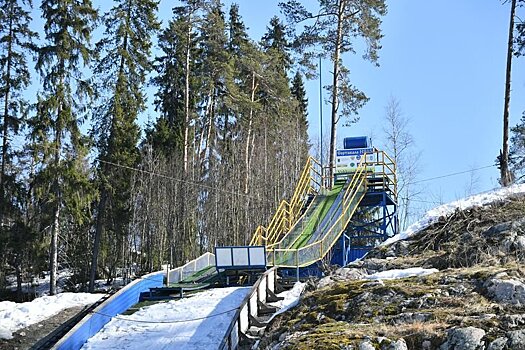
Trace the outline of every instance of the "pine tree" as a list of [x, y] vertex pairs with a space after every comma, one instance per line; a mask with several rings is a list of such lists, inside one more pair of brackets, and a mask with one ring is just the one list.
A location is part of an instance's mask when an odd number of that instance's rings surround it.
[[193, 107], [193, 103], [195, 103], [195, 98], [191, 92], [190, 88], [193, 84], [194, 68], [195, 57], [193, 56], [194, 52], [194, 41], [197, 34], [196, 30], [201, 19], [200, 13], [204, 7], [206, 1], [202, 0], [182, 0], [183, 5], [173, 8], [174, 15], [179, 18], [184, 29], [184, 39], [180, 40], [184, 51], [184, 64], [183, 68], [184, 78], [183, 98], [184, 106], [183, 141], [183, 170], [186, 175], [189, 167], [190, 145], [190, 130], [195, 114]]
[[510, 3], [510, 15], [507, 48], [507, 56], [506, 75], [504, 105], [503, 120], [503, 145], [497, 160], [497, 164], [500, 171], [500, 181], [503, 186], [509, 186], [513, 180], [513, 176], [518, 175], [517, 181], [521, 181], [525, 164], [523, 160], [523, 146], [524, 122], [523, 117], [518, 125], [511, 129], [512, 135], [510, 142], [510, 151], [509, 148], [509, 121], [511, 88], [511, 78], [512, 60], [513, 56], [519, 57], [525, 55], [525, 24], [516, 13], [516, 10], [522, 8], [525, 3], [525, 0], [512, 0]]
[[[380, 28], [381, 21], [380, 17], [386, 14], [385, 0], [318, 0], [320, 10], [315, 14], [309, 11], [298, 0], [289, 0], [281, 5], [291, 25], [304, 24], [303, 30], [296, 38], [296, 48], [302, 56], [304, 64], [308, 67], [314, 66], [313, 59], [320, 56], [330, 59], [333, 65], [332, 73], [332, 83], [329, 89], [332, 108], [329, 159], [329, 186], [332, 186], [335, 163], [336, 132], [338, 123], [341, 117], [347, 117], [350, 123], [357, 121], [357, 117], [352, 118], [368, 99], [364, 94], [352, 85], [349, 77], [350, 71], [343, 63], [342, 54], [349, 52], [355, 52], [355, 38], [362, 38], [366, 45], [366, 52], [364, 58], [377, 63], [380, 46], [380, 40], [382, 36]], [[315, 49], [320, 49], [316, 53]]]
[[504, 104], [503, 121], [503, 143], [499, 158], [500, 180], [501, 185], [505, 187], [510, 185], [512, 182], [512, 175], [509, 169], [509, 147], [508, 143], [509, 135], [509, 121], [510, 105], [511, 83], [511, 77], [512, 59], [514, 52], [515, 11], [516, 10], [517, 0], [511, 0], [511, 5], [507, 49], [506, 75], [505, 88]]
[[105, 30], [104, 37], [97, 45], [97, 51], [102, 57], [94, 69], [99, 81], [99, 93], [102, 97], [94, 117], [96, 126], [93, 131], [100, 160], [98, 178], [100, 189], [100, 198], [97, 211], [97, 219], [90, 278], [90, 292], [94, 288], [100, 244], [103, 231], [107, 231], [111, 241], [111, 246], [117, 248], [112, 256], [114, 266], [119, 260], [119, 253], [129, 227], [130, 215], [130, 197], [131, 171], [126, 167], [132, 167], [138, 164], [139, 154], [137, 146], [140, 135], [140, 130], [136, 122], [138, 115], [146, 109], [146, 100], [144, 89], [147, 75], [153, 68], [151, 57], [152, 38], [161, 26], [156, 17], [158, 1], [152, 0], [118, 0], [115, 5], [104, 17]]
[[[158, 119], [146, 132], [147, 143], [153, 146], [154, 150], [160, 152], [167, 158], [172, 154], [183, 153], [184, 143], [183, 137], [185, 125], [185, 105], [184, 96], [185, 76], [184, 72], [186, 56], [185, 52], [188, 46], [186, 42], [187, 24], [184, 17], [180, 16], [169, 21], [167, 27], [159, 36], [158, 44], [162, 54], [155, 59], [155, 68], [158, 74], [151, 80], [158, 90], [155, 94], [155, 108], [160, 114]], [[196, 55], [196, 39], [190, 43], [191, 56]]]
[[66, 226], [61, 220], [68, 215], [74, 223], [87, 219], [86, 208], [92, 199], [86, 167], [84, 161], [88, 151], [85, 137], [81, 134], [80, 125], [83, 109], [82, 100], [91, 94], [90, 84], [82, 78], [81, 68], [89, 63], [92, 56], [89, 44], [92, 27], [97, 14], [93, 8], [90, 0], [85, 0], [72, 2], [67, 0], [43, 0], [41, 6], [42, 13], [45, 20], [44, 30], [46, 42], [44, 46], [40, 48], [36, 67], [43, 79], [43, 91], [38, 97], [36, 116], [31, 121], [31, 136], [34, 143], [33, 147], [35, 160], [42, 165], [34, 180], [35, 184], [38, 188], [37, 195], [45, 204], [45, 208], [51, 228], [50, 259], [50, 294], [56, 294], [58, 259], [58, 240], [61, 228]]
[[261, 43], [262, 48], [276, 58], [276, 61], [279, 62], [279, 67], [284, 72], [291, 68], [292, 60], [289, 50], [290, 51], [291, 46], [288, 41], [285, 26], [276, 15], [270, 21], [270, 25], [267, 29], [267, 31], [262, 38]]
[[[285, 32], [285, 27], [275, 16], [270, 22], [269, 26], [261, 41], [262, 50], [265, 56], [263, 80], [262, 78], [259, 98], [264, 109], [263, 115], [266, 119], [264, 132], [273, 135], [270, 139], [275, 146], [271, 151], [276, 156], [280, 167], [275, 169], [278, 180], [282, 181], [280, 174], [288, 173], [293, 184], [301, 162], [299, 148], [300, 141], [305, 139], [297, 137], [298, 125], [297, 112], [298, 102], [293, 96], [291, 90], [291, 83], [288, 75], [292, 62], [290, 54], [290, 45], [288, 36]], [[277, 186], [283, 189], [284, 195], [291, 190], [289, 184], [281, 183]], [[272, 187], [271, 182], [266, 185]]]

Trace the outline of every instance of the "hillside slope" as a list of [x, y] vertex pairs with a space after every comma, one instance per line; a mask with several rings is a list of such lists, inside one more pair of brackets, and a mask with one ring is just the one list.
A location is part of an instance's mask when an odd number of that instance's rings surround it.
[[[514, 350], [525, 349], [525, 222], [525, 197], [522, 193], [479, 207], [455, 211], [451, 214], [437, 218], [435, 222], [411, 237], [374, 250], [363, 260], [336, 271], [331, 275], [310, 284], [308, 291], [296, 308], [276, 318], [268, 328], [258, 349], [358, 349], [363, 350], [440, 349], [469, 350], [484, 349], [497, 350], [510, 349]], [[396, 278], [411, 275], [415, 277]]]

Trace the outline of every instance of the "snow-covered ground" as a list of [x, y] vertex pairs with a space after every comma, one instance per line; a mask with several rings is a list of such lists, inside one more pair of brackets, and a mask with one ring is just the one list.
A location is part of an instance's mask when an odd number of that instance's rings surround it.
[[426, 269], [419, 267], [412, 267], [414, 268], [400, 269], [395, 269], [379, 272], [366, 276], [365, 279], [379, 280], [390, 279], [395, 279], [411, 277], [418, 276], [423, 276], [431, 274], [440, 271], [434, 268], [430, 269]]
[[[185, 348], [209, 350], [215, 348], [223, 337], [238, 307], [250, 289], [233, 287], [204, 291], [190, 298], [153, 305], [142, 309], [130, 316], [117, 316], [96, 335], [87, 342], [82, 349], [140, 349], [149, 348], [162, 349], [167, 348], [180, 349]], [[0, 302], [0, 338], [10, 339], [15, 331], [46, 319], [67, 308], [91, 304], [97, 301], [103, 295], [82, 293], [63, 293], [55, 296], [45, 296], [26, 303]], [[438, 221], [440, 217], [450, 215], [457, 209], [467, 209], [501, 200], [513, 194], [525, 194], [525, 183], [480, 194], [439, 206], [427, 212], [423, 218], [410, 226], [407, 230], [385, 241], [382, 245], [388, 245], [400, 240], [410, 238], [425, 228]], [[366, 279], [391, 279], [425, 275], [438, 271], [434, 269], [413, 268], [402, 270], [391, 270], [369, 275]], [[281, 313], [296, 305], [305, 284], [297, 283], [292, 290], [280, 294], [285, 300], [273, 304], [281, 309]], [[45, 294], [49, 287], [47, 275], [24, 287], [30, 288], [38, 294]], [[69, 278], [68, 272], [64, 270], [62, 278]]]
[[56, 314], [65, 309], [73, 307], [93, 304], [101, 298], [104, 294], [74, 293], [64, 293], [53, 296], [45, 296], [35, 299], [31, 302], [19, 303], [8, 301], [4, 301], [0, 302], [0, 339], [11, 339], [13, 332], [44, 320]]
[[[26, 282], [22, 283], [22, 292], [30, 294], [39, 297], [49, 294], [50, 284], [50, 278], [49, 273], [45, 273], [45, 274], [41, 276], [34, 276], [31, 282]], [[69, 269], [65, 269], [58, 272], [57, 285], [57, 292], [60, 293], [63, 291], [64, 287], [69, 279], [73, 274]], [[16, 277], [13, 275], [7, 277], [8, 286], [7, 288], [13, 291], [17, 289]]]
[[282, 297], [285, 299], [273, 303], [269, 303], [270, 307], [271, 306], [277, 307], [279, 310], [270, 318], [272, 319], [276, 316], [292, 308], [298, 304], [300, 296], [304, 289], [306, 285], [306, 283], [296, 282], [293, 287], [293, 288], [287, 291], [282, 292], [277, 295], [278, 297]]
[[454, 213], [456, 209], [464, 210], [469, 208], [481, 206], [498, 201], [502, 200], [512, 195], [525, 193], [525, 184], [519, 184], [508, 187], [496, 189], [491, 191], [485, 192], [439, 206], [429, 211], [418, 221], [411, 225], [403, 232], [388, 239], [380, 245], [389, 245], [398, 241], [412, 237], [427, 227], [438, 221], [440, 217], [445, 217]]
[[[22, 292], [39, 297], [49, 295], [50, 283], [50, 277], [48, 271], [44, 275], [33, 277], [32, 281], [22, 283]], [[111, 285], [107, 285], [106, 280], [95, 280], [95, 292], [105, 292], [122, 288], [125, 284], [125, 283], [122, 277], [116, 277]], [[69, 269], [62, 270], [58, 271], [57, 288], [57, 292], [61, 293], [65, 290], [75, 290], [75, 288], [66, 288], [69, 281], [73, 274]], [[6, 278], [8, 284], [6, 288], [15, 292], [17, 288], [16, 276], [11, 275]], [[75, 287], [79, 289], [80, 285]], [[69, 287], [73, 287], [75, 286], [69, 285]]]
[[239, 306], [250, 291], [251, 287], [231, 287], [213, 289], [201, 292], [191, 297], [157, 304], [142, 308], [133, 314], [128, 316], [122, 315], [114, 317], [109, 323], [83, 346], [82, 350], [120, 349], [124, 350], [165, 349], [217, 349], [225, 334]]

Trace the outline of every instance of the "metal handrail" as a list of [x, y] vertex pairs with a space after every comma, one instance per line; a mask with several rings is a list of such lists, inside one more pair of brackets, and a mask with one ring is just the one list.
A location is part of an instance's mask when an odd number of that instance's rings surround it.
[[[305, 246], [296, 249], [276, 247], [279, 244], [273, 243], [267, 245], [268, 261], [270, 264], [288, 267], [300, 267], [307, 266], [323, 258], [332, 248], [350, 221], [356, 210], [360, 202], [365, 195], [369, 187], [369, 179], [381, 177], [383, 180], [376, 185], [379, 189], [389, 191], [393, 196], [397, 196], [397, 187], [396, 164], [384, 151], [380, 151], [374, 148], [373, 152], [364, 154], [355, 171], [347, 183], [346, 189], [341, 200], [341, 212], [339, 216], [322, 236], [314, 242], [310, 243]], [[285, 236], [283, 236], [278, 243], [282, 242]], [[367, 157], [371, 154], [374, 157]], [[288, 247], [293, 246], [287, 244]], [[282, 261], [283, 256], [285, 261]], [[280, 258], [276, 257], [278, 254]]]
[[[344, 195], [341, 203], [342, 211], [339, 217], [323, 236], [322, 238], [303, 247], [296, 249], [280, 249], [266, 250], [274, 257], [268, 260], [275, 266], [275, 256], [277, 252], [291, 253], [292, 258], [295, 254], [295, 259], [296, 264], [292, 265], [291, 264], [287, 265], [279, 264], [279, 266], [296, 266], [300, 267], [309, 265], [314, 262], [322, 258], [333, 246], [344, 228], [351, 218], [357, 207], [357, 204], [364, 195], [365, 190], [359, 191], [363, 184], [366, 188], [366, 172], [367, 166], [366, 161], [366, 157], [363, 157], [358, 166], [356, 171], [353, 176]], [[312, 259], [308, 259], [307, 261], [300, 261], [300, 252], [306, 251], [315, 246], [319, 246], [314, 250], [318, 250], [318, 254], [314, 254]], [[332, 236], [332, 232], [341, 225], [341, 227], [340, 231], [326, 244], [327, 238]], [[350, 205], [358, 194], [360, 193], [361, 197], [354, 207]], [[346, 219], [342, 226], [341, 224], [343, 219]]]
[[[241, 337], [242, 330], [241, 327], [241, 317], [243, 310], [247, 310], [249, 316], [251, 314], [250, 310], [252, 298], [257, 298], [255, 305], [257, 305], [259, 301], [263, 301], [267, 296], [268, 290], [274, 292], [276, 290], [268, 288], [268, 278], [274, 278], [272, 285], [275, 285], [276, 273], [276, 268], [271, 268], [273, 269], [266, 270], [251, 288], [249, 292], [238, 307], [222, 340], [218, 347], [219, 350], [236, 349], [238, 348], [238, 343]], [[266, 283], [266, 292], [263, 300], [259, 299], [264, 297], [259, 293], [260, 286], [263, 281]]]
[[[350, 220], [357, 208], [357, 204], [364, 195], [365, 191], [357, 191], [358, 187], [365, 184], [366, 185], [365, 177], [362, 177], [362, 180], [358, 182], [356, 189], [348, 198], [346, 207], [343, 205], [343, 212], [322, 238], [303, 247], [296, 249], [274, 249], [268, 252], [274, 256], [267, 260], [273, 265], [275, 265], [275, 257], [276, 253], [287, 253], [296, 258], [287, 260], [294, 260], [296, 264], [277, 264], [278, 266], [287, 267], [302, 267], [307, 266], [321, 259], [330, 251], [347, 224]], [[316, 247], [311, 258], [304, 260], [300, 259], [301, 253], [307, 251], [313, 247]], [[355, 200], [358, 194], [360, 196], [355, 206], [350, 206], [348, 202]], [[338, 227], [343, 227], [339, 231], [334, 234], [334, 230]]]
[[[280, 248], [266, 249], [270, 257], [269, 261], [275, 265], [277, 253], [288, 255], [287, 262], [295, 262], [295, 264], [278, 264], [279, 266], [294, 267], [302, 267], [307, 266], [323, 258], [332, 248], [357, 209], [359, 203], [364, 196], [368, 187], [368, 177], [373, 175], [383, 178], [382, 190], [389, 190], [395, 197], [397, 193], [396, 163], [385, 152], [374, 149], [372, 159], [368, 160], [367, 154], [364, 154], [354, 173], [344, 194], [341, 204], [342, 209], [339, 217], [321, 238], [305, 246], [296, 249], [284, 248]], [[301, 259], [302, 252], [305, 252], [306, 260]], [[380, 169], [377, 173], [376, 168]]]
[[[312, 183], [316, 184], [320, 186], [316, 178], [322, 176], [316, 167], [320, 167], [319, 162], [310, 156], [307, 160], [294, 191], [290, 203], [283, 199], [280, 203], [267, 228], [260, 226], [256, 228], [249, 245], [262, 244], [263, 240], [266, 245], [271, 245], [277, 241], [297, 222], [298, 216], [301, 210], [305, 196], [309, 193], [316, 193], [316, 190]], [[263, 231], [267, 234], [264, 238], [262, 235]]]

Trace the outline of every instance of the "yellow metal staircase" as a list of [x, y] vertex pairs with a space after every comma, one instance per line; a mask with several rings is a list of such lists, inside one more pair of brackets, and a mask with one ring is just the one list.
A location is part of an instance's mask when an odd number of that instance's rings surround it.
[[[323, 182], [319, 164], [316, 160], [310, 157], [307, 161], [290, 202], [283, 200], [280, 204], [268, 227], [259, 226], [253, 236], [250, 245], [266, 245], [268, 264], [281, 267], [306, 267], [324, 258], [336, 243], [350, 221], [368, 191], [386, 191], [395, 198], [397, 194], [396, 164], [385, 152], [375, 149], [372, 153], [363, 155], [355, 171], [351, 173], [345, 185], [341, 188], [342, 198], [334, 204], [339, 206], [335, 212], [337, 213], [319, 235], [314, 235], [311, 240], [306, 240], [304, 244], [297, 246], [298, 236], [301, 230], [293, 227], [306, 219], [301, 214], [307, 196], [324, 194], [328, 191], [322, 186]], [[315, 206], [319, 203], [314, 201], [311, 205]]]
[[321, 168], [319, 162], [310, 156], [307, 160], [295, 189], [292, 197], [290, 201], [282, 200], [277, 209], [268, 226], [258, 226], [250, 242], [250, 245], [263, 245], [267, 246], [271, 245], [282, 238], [296, 222], [303, 207], [308, 195], [316, 195], [322, 188]]

